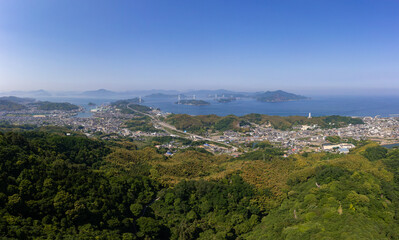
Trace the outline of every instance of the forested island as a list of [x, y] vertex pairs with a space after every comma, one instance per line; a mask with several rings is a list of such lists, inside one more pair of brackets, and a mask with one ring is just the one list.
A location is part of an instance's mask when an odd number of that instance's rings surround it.
[[191, 148], [181, 150], [172, 156], [165, 156], [163, 150], [154, 146], [170, 141], [170, 137], [164, 138], [154, 138], [144, 144], [120, 139], [109, 141], [90, 139], [78, 133], [67, 136], [62, 128], [52, 128], [29, 131], [15, 126], [1, 125], [3, 131], [0, 135], [0, 234], [3, 238], [26, 239], [34, 238], [105, 239], [343, 239], [399, 239], [399, 172], [399, 149], [389, 150], [371, 142], [363, 142], [347, 155], [319, 153], [296, 154], [284, 159], [282, 151], [266, 142], [255, 144], [253, 150], [236, 158], [226, 155], [215, 155], [193, 144]]
[[276, 102], [295, 101], [309, 99], [309, 98], [299, 95], [291, 93], [286, 92], [281, 90], [276, 90], [278, 91], [269, 91], [258, 93], [255, 94], [254, 97], [256, 100], [263, 102]]
[[217, 99], [217, 102], [222, 103], [228, 103], [236, 100], [236, 98], [234, 97], [230, 97], [228, 98], [221, 98]]
[[175, 102], [175, 104], [190, 105], [199, 106], [210, 105], [210, 103], [206, 101], [200, 100], [190, 99], [192, 100], [180, 100], [177, 102]]

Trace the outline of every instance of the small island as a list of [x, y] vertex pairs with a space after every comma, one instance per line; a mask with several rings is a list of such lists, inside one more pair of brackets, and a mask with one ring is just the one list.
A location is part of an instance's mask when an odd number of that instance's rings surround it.
[[89, 101], [88, 106], [96, 106], [96, 104], [92, 102], [90, 102]]
[[235, 97], [231, 97], [229, 98], [223, 98], [217, 99], [217, 102], [222, 103], [228, 103], [236, 100], [236, 98]]
[[199, 106], [210, 105], [210, 103], [202, 100], [196, 100], [192, 99], [190, 100], [181, 100], [177, 102], [175, 102], [175, 104], [190, 105]]

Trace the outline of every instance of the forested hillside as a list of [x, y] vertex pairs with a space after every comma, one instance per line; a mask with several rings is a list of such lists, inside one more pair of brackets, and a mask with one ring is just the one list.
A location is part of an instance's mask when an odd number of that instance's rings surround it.
[[21, 110], [27, 108], [24, 105], [7, 100], [1, 100], [0, 98], [0, 111], [16, 111]]
[[178, 152], [170, 157], [165, 156], [161, 150], [154, 147], [155, 142], [140, 146], [126, 140], [101, 141], [80, 136], [65, 136], [62, 132], [28, 131], [0, 133], [0, 237], [12, 239], [53, 239], [57, 238], [82, 239], [399, 239], [399, 150], [388, 150], [373, 143], [358, 148], [347, 155], [316, 153], [305, 155], [293, 155], [287, 158], [282, 157], [282, 151], [266, 144], [260, 144], [253, 151], [235, 158], [225, 155], [214, 155], [195, 146]]
[[276, 129], [286, 130], [291, 129], [295, 126], [304, 125], [313, 125], [315, 124], [322, 128], [334, 128], [343, 127], [352, 124], [363, 124], [362, 120], [358, 118], [347, 117], [343, 116], [328, 116], [309, 118], [302, 116], [290, 116], [286, 117], [265, 115], [261, 114], [250, 114], [242, 116], [228, 115], [229, 116], [206, 115], [199, 115], [195, 116], [184, 114], [171, 114], [166, 120], [178, 129], [201, 134], [209, 130], [212, 131], [224, 131], [228, 130], [245, 131], [245, 128], [252, 124], [265, 125], [270, 126]]

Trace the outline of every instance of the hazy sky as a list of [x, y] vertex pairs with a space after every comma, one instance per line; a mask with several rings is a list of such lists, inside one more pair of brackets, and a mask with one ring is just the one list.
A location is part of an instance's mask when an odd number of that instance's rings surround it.
[[220, 88], [252, 91], [281, 89], [294, 92], [310, 90], [350, 88], [373, 89], [399, 89], [399, 0], [304, 0], [288, 1], [280, 0], [268, 1], [170, 0], [117, 1], [87, 0], [0, 0], [0, 91], [45, 89], [50, 90], [82, 90], [104, 88], [113, 90], [158, 89], [215, 89]]

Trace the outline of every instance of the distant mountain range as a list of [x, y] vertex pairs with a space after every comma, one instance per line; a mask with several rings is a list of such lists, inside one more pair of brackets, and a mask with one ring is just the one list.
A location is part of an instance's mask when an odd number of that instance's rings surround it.
[[155, 99], [164, 98], [176, 98], [179, 96], [176, 94], [171, 94], [157, 93], [153, 93], [155, 94], [151, 94], [144, 97], [147, 98], [157, 98]]
[[40, 97], [64, 97], [99, 98], [122, 99], [130, 99], [136, 97], [144, 96], [144, 98], [177, 98], [180, 94], [181, 99], [198, 98], [202, 99], [211, 98], [218, 99], [248, 98], [253, 98], [262, 102], [275, 102], [294, 101], [308, 99], [307, 97], [279, 90], [275, 91], [253, 92], [239, 92], [222, 89], [214, 90], [192, 90], [179, 92], [175, 90], [141, 90], [118, 92], [112, 91], [105, 89], [100, 89], [96, 90], [79, 92], [56, 92], [52, 93], [44, 90], [30, 91], [17, 91], [0, 93], [0, 95], [7, 96], [14, 95], [12, 96], [27, 97], [36, 97], [40, 99]]
[[114, 96], [118, 94], [119, 93], [108, 90], [104, 89], [103, 89], [100, 89], [92, 91], [87, 91], [83, 92], [80, 94], [79, 95], [90, 97], [110, 97]]
[[179, 92], [178, 91], [170, 90], [142, 90], [132, 91], [116, 92], [104, 89], [100, 89], [92, 91], [87, 91], [80, 93], [75, 94], [82, 97], [108, 98], [117, 98], [121, 99], [124, 98], [128, 98], [144, 96], [149, 96], [154, 95], [151, 97], [157, 97], [158, 94], [159, 96], [158, 97], [162, 97], [162, 95], [167, 96], [172, 96], [175, 95], [176, 97]]
[[216, 90], [193, 90], [185, 92], [184, 93], [184, 94], [189, 95], [195, 95], [199, 97], [210, 97], [212, 98], [216, 96], [217, 97], [224, 97], [222, 96], [229, 97], [243, 97], [248, 96], [253, 94], [254, 93], [244, 92], [237, 92], [223, 89], [220, 89]]
[[42, 90], [28, 91], [16, 91], [4, 92], [0, 93], [0, 95], [5, 96], [11, 96], [28, 97], [49, 97], [53, 95], [49, 92], [41, 89]]
[[[276, 102], [295, 101], [309, 99], [309, 98], [304, 96], [291, 93], [280, 90], [275, 91], [255, 92], [237, 92], [220, 89], [221, 90], [204, 90], [184, 92], [184, 94], [180, 94], [181, 99], [193, 97], [202, 98], [213, 98], [219, 102], [224, 103], [230, 102], [239, 98], [253, 98], [259, 101], [264, 102]], [[160, 96], [169, 97], [173, 97], [170, 95], [167, 96], [163, 94], [154, 94], [150, 96], [155, 96], [162, 97]]]

